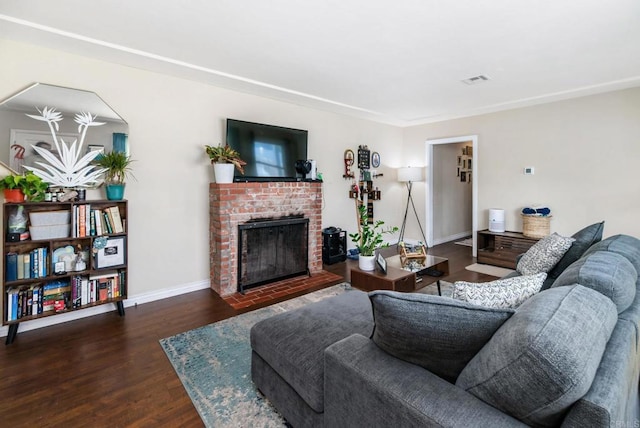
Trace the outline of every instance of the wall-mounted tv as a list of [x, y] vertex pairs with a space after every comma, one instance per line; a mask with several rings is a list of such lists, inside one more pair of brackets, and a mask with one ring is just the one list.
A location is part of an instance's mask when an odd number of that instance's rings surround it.
[[226, 136], [226, 141], [229, 146], [238, 151], [241, 157], [246, 163], [244, 176], [236, 169], [233, 181], [296, 181], [296, 176], [295, 164], [297, 160], [307, 160], [307, 148], [308, 132], [303, 130], [243, 121], [232, 119], [227, 119]]

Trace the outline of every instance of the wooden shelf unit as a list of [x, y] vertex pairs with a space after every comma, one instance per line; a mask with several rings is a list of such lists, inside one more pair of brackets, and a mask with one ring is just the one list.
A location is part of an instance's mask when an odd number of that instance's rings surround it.
[[[2, 323], [10, 328], [5, 343], [10, 345], [15, 338], [20, 322], [51, 316], [114, 302], [120, 315], [124, 317], [124, 307], [123, 302], [127, 297], [127, 269], [128, 245], [127, 232], [128, 205], [126, 200], [89, 200], [73, 202], [41, 202], [3, 203], [3, 254], [4, 260], [2, 278]], [[108, 277], [117, 279], [112, 281], [112, 295], [102, 299], [96, 291], [96, 300], [74, 305], [70, 296], [64, 308], [33, 314], [33, 305], [30, 313], [14, 320], [8, 320], [9, 310], [9, 302], [8, 293], [38, 287], [43, 293], [45, 285], [58, 281], [69, 282], [72, 287], [75, 277], [88, 280]], [[69, 237], [62, 238], [34, 240], [30, 238], [24, 241], [12, 242], [7, 241], [8, 223], [9, 217], [22, 204], [25, 214], [29, 219], [29, 213], [68, 210], [71, 218], [71, 229]], [[76, 207], [83, 206], [102, 211], [109, 207], [117, 207], [123, 224], [123, 233], [104, 233], [100, 236], [91, 234], [90, 228], [85, 231], [87, 236], [78, 236], [74, 229], [74, 214]], [[45, 260], [46, 276], [12, 280], [7, 280], [8, 266], [7, 257], [11, 252], [20, 256], [28, 255], [33, 249], [46, 248]], [[90, 251], [85, 270], [60, 273], [55, 274], [52, 259], [55, 250], [67, 246]], [[94, 249], [94, 242], [101, 237], [107, 238], [109, 246], [117, 242], [117, 251], [123, 251], [121, 263], [100, 267]], [[113, 286], [117, 281], [117, 287]]]
[[478, 249], [477, 258], [477, 262], [483, 264], [488, 264], [511, 269], [515, 269], [517, 257], [525, 252], [539, 240], [539, 238], [530, 238], [526, 237], [520, 232], [491, 232], [487, 230], [477, 231], [477, 243]]

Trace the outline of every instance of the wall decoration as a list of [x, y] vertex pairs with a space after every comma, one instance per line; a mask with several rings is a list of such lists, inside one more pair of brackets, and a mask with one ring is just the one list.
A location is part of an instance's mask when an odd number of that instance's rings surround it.
[[76, 139], [70, 143], [65, 142], [63, 138], [58, 136], [59, 122], [63, 120], [62, 114], [54, 108], [45, 107], [41, 110], [37, 108], [39, 115], [33, 115], [27, 114], [27, 116], [37, 120], [47, 122], [55, 145], [57, 156], [45, 148], [32, 145], [33, 149], [43, 158], [43, 162], [35, 162], [43, 169], [27, 166], [23, 166], [47, 182], [53, 185], [67, 188], [81, 186], [93, 186], [98, 185], [102, 175], [106, 170], [90, 164], [100, 152], [95, 150], [82, 155], [86, 133], [89, 127], [104, 125], [106, 123], [94, 121], [97, 117], [88, 112], [76, 114], [74, 121], [79, 124], [78, 130], [81, 139]]
[[353, 151], [349, 149], [347, 149], [344, 153], [345, 174], [344, 172], [343, 177], [344, 178], [355, 178], [354, 174], [350, 169], [353, 164], [354, 164], [354, 160], [355, 156]]
[[461, 171], [460, 174], [460, 181], [462, 182], [466, 182], [467, 180], [467, 172], [465, 171]]
[[380, 165], [380, 156], [378, 152], [373, 152], [371, 156], [371, 164], [373, 168], [378, 168]]
[[370, 167], [370, 151], [367, 145], [360, 145], [358, 149], [358, 168], [361, 169], [369, 169]]

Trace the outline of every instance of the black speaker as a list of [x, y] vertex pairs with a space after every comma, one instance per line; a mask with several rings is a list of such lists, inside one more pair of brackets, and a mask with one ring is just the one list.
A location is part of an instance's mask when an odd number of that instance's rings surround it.
[[328, 264], [332, 264], [346, 260], [346, 254], [347, 250], [346, 241], [346, 231], [333, 227], [323, 229], [323, 240], [322, 255], [323, 263]]

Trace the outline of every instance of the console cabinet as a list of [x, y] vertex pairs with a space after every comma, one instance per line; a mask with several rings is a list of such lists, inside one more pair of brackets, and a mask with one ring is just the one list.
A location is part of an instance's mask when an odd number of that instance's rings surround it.
[[[12, 343], [21, 322], [104, 304], [115, 304], [119, 314], [124, 315], [123, 302], [127, 297], [127, 201], [92, 200], [73, 202], [39, 202], [7, 203], [3, 204], [3, 249], [4, 265], [2, 277], [2, 322], [9, 327], [6, 344]], [[27, 218], [30, 235], [27, 239], [9, 233], [10, 216], [16, 212], [21, 205]]]
[[477, 263], [488, 264], [511, 269], [515, 269], [517, 257], [525, 252], [540, 239], [534, 238], [525, 237], [521, 232], [491, 232], [487, 230], [483, 230], [477, 232], [477, 242], [478, 248], [477, 259]]

